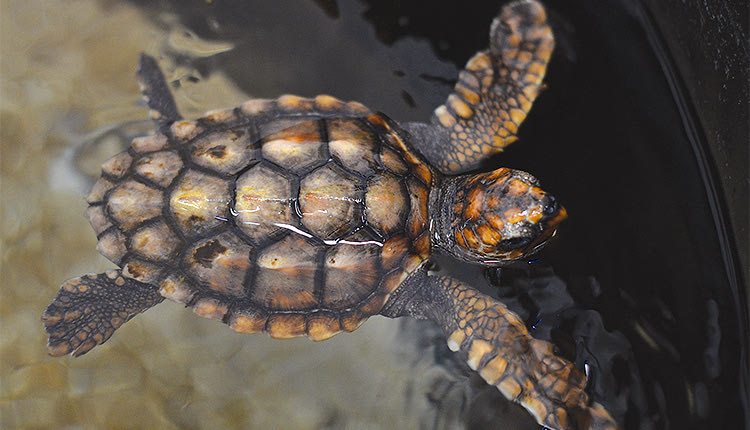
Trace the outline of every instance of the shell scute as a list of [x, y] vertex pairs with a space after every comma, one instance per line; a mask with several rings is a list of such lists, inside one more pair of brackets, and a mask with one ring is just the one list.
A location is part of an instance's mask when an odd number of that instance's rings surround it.
[[[280, 120], [269, 124], [260, 132], [263, 137], [262, 150], [262, 156], [266, 159], [293, 173], [301, 173], [324, 162], [327, 157], [327, 146], [320, 133], [319, 125], [317, 120], [299, 122], [293, 121]], [[282, 126], [280, 130], [269, 133], [267, 132]]]
[[273, 314], [269, 316], [265, 329], [271, 337], [279, 339], [286, 339], [301, 336], [306, 334], [307, 318], [301, 314]]
[[238, 237], [235, 233], [228, 231], [217, 236], [213, 236], [199, 241], [187, 249], [184, 256], [184, 265], [186, 273], [190, 275], [206, 288], [223, 296], [242, 298], [247, 296], [244, 282], [252, 268], [254, 249]]
[[325, 284], [322, 303], [325, 308], [339, 310], [354, 306], [362, 301], [378, 286], [381, 277], [380, 268], [380, 245], [361, 234], [355, 234], [331, 247], [326, 254], [324, 262]]
[[228, 219], [228, 211], [231, 200], [229, 181], [194, 170], [190, 170], [178, 180], [177, 186], [173, 189], [169, 198], [169, 206], [170, 212], [183, 234], [187, 236], [195, 236], [226, 223]]
[[162, 193], [158, 190], [136, 181], [132, 180], [128, 180], [116, 187], [109, 195], [107, 205], [107, 209], [111, 215], [120, 225], [125, 230], [129, 230], [146, 220], [153, 218], [161, 214], [163, 203]]
[[169, 261], [176, 251], [181, 242], [178, 237], [165, 222], [160, 220], [156, 223], [144, 226], [136, 231], [130, 239], [130, 249], [143, 257], [153, 261]]
[[328, 163], [307, 175], [300, 183], [299, 200], [303, 225], [317, 236], [324, 239], [334, 238], [345, 234], [356, 218], [356, 213], [361, 198], [358, 194], [358, 181], [334, 163]]
[[359, 122], [343, 118], [336, 118], [327, 121], [329, 141], [329, 148], [331, 156], [340, 162], [345, 168], [365, 176], [369, 175], [375, 172], [378, 167], [378, 163], [376, 159], [377, 140], [371, 130]]
[[257, 259], [257, 272], [253, 288], [252, 297], [254, 301], [270, 310], [285, 311], [307, 309], [313, 309], [318, 305], [314, 292], [314, 281], [318, 266], [320, 248], [296, 234], [289, 234], [283, 239], [269, 246], [260, 253]]
[[211, 133], [203, 137], [197, 139], [191, 143], [191, 155], [192, 161], [199, 165], [227, 175], [235, 174], [255, 160], [259, 158], [259, 146], [256, 135], [249, 129], [237, 127], [229, 130]]
[[138, 159], [134, 164], [134, 169], [136, 174], [163, 187], [169, 186], [182, 169], [183, 163], [176, 151], [158, 151], [144, 156]]
[[239, 177], [236, 183], [234, 202], [234, 211], [237, 223], [244, 233], [256, 240], [261, 240], [265, 237], [281, 229], [285, 226], [294, 224], [292, 182], [289, 176], [265, 164], [257, 164]]
[[399, 178], [388, 172], [385, 172], [372, 176], [368, 181], [367, 191], [365, 195], [365, 216], [369, 224], [389, 235], [394, 233], [403, 225], [406, 214], [409, 209], [409, 200]]
[[102, 173], [116, 178], [120, 178], [124, 176], [127, 172], [133, 160], [132, 156], [126, 152], [122, 152], [106, 161], [102, 166]]

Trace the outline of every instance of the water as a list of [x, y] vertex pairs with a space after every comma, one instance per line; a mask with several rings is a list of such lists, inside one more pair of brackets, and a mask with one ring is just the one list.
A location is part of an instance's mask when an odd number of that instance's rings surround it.
[[[249, 96], [272, 97], [288, 92], [308, 96], [324, 93], [359, 101], [400, 121], [423, 120], [443, 101], [464, 61], [486, 43], [488, 25], [499, 6], [482, 3], [466, 11], [438, 3], [430, 13], [401, 4], [341, 2], [335, 11], [329, 2], [295, 1], [280, 10], [276, 4], [247, 2], [239, 9], [217, 2], [75, 2], [57, 6], [45, 2], [1, 3], [2, 165], [2, 301], [0, 427], [301, 428], [452, 428], [460, 422], [472, 428], [493, 428], [512, 421], [534, 429], [528, 416], [503, 400], [456, 361], [433, 326], [373, 318], [357, 331], [318, 344], [306, 340], [274, 341], [263, 335], [242, 336], [168, 302], [128, 323], [106, 344], [80, 359], [46, 357], [40, 314], [64, 279], [112, 267], [95, 252], [95, 239], [83, 215], [83, 194], [100, 162], [149, 127], [133, 76], [139, 52], [159, 53], [184, 117], [195, 117], [208, 109], [236, 105]], [[537, 336], [555, 341], [564, 356], [589, 364], [595, 394], [632, 429], [738, 427], [746, 410], [743, 381], [748, 340], [743, 328], [744, 296], [725, 268], [728, 256], [718, 237], [704, 181], [709, 172], [701, 170], [666, 76], [640, 24], [621, 10], [579, 2], [549, 2], [558, 44], [544, 91], [522, 129], [521, 140], [493, 163], [531, 171], [568, 209], [570, 217], [537, 262], [498, 271], [470, 269], [441, 259], [438, 266], [499, 296], [524, 317]]]

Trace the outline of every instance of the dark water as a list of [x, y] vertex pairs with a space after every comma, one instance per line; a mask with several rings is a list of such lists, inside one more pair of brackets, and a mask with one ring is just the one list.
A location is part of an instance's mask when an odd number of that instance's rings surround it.
[[[635, 14], [615, 1], [595, 2], [582, 1], [546, 2], [558, 42], [543, 92], [521, 130], [521, 140], [491, 163], [531, 171], [565, 206], [570, 214], [551, 245], [532, 262], [497, 271], [468, 268], [440, 259], [439, 266], [499, 296], [523, 316], [536, 336], [554, 341], [564, 355], [589, 368], [594, 397], [608, 407], [628, 429], [696, 428], [739, 428], [747, 423], [747, 300], [743, 284], [731, 267], [734, 251], [720, 240], [715, 214], [722, 209], [721, 196], [708, 194], [705, 180], [713, 174], [712, 167], [700, 164], [701, 134], [691, 134], [684, 124], [696, 120], [682, 113], [672, 90], [681, 88], [679, 77], [664, 75], [664, 58]], [[186, 28], [182, 38], [232, 43], [233, 50], [199, 57], [169, 46], [159, 48], [164, 58], [190, 71], [171, 83], [177, 93], [222, 71], [245, 93], [264, 98], [290, 93], [306, 96], [327, 93], [346, 100], [356, 100], [397, 120], [425, 120], [449, 93], [458, 71], [475, 51], [486, 46], [489, 23], [500, 7], [492, 1], [464, 6], [450, 2], [431, 2], [428, 8], [405, 2], [330, 2], [322, 1], [268, 2], [131, 2], [159, 27], [167, 14]], [[414, 343], [414, 361], [417, 375], [428, 374], [434, 389], [428, 403], [435, 408], [421, 422], [422, 427], [449, 427], [458, 422], [473, 428], [500, 428], [519, 413], [501, 400], [498, 392], [476, 382], [433, 332], [405, 323], [400, 337]], [[533, 426], [521, 412], [520, 425]], [[436, 375], [431, 366], [445, 369]]]

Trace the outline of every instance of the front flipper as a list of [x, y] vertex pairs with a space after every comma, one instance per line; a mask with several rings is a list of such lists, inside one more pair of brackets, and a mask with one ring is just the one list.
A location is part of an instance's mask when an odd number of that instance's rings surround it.
[[46, 309], [42, 317], [42, 321], [49, 336], [48, 351], [51, 356], [61, 356], [67, 354], [80, 356], [109, 339], [115, 330], [136, 315], [161, 302], [163, 298], [155, 287], [124, 277], [119, 270], [111, 270], [101, 274], [93, 274], [71, 279], [63, 283], [55, 298]]
[[613, 430], [618, 428], [616, 422], [602, 406], [591, 401], [584, 390], [586, 382], [585, 376], [566, 360], [554, 354], [552, 344], [532, 337], [519, 317], [498, 301], [457, 280], [447, 277], [434, 277], [422, 272], [414, 275], [393, 294], [381, 313], [390, 317], [409, 316], [434, 320], [442, 327], [447, 337], [449, 349], [460, 352], [472, 369], [478, 372], [486, 382], [497, 387], [506, 398], [520, 404], [534, 416], [538, 423], [552, 429], [565, 430], [582, 429]]
[[543, 7], [534, 0], [521, 0], [505, 6], [492, 24], [490, 34], [490, 46], [488, 50], [479, 52], [469, 60], [464, 70], [459, 75], [457, 84], [445, 103], [435, 110], [430, 124], [407, 124], [406, 128], [417, 135], [416, 145], [431, 164], [448, 174], [462, 173], [478, 167], [480, 163], [517, 139], [516, 133], [520, 124], [524, 120], [539, 92], [554, 45], [554, 38]]

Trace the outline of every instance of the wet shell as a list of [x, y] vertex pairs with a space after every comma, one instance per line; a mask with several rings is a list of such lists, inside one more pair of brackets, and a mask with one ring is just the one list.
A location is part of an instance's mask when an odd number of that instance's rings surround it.
[[359, 103], [345, 103], [326, 95], [312, 99], [284, 96], [275, 100], [250, 100], [237, 109], [211, 112], [199, 120], [175, 122], [168, 133], [136, 139], [130, 149], [105, 163], [102, 176], [88, 197], [90, 205], [87, 215], [98, 236], [100, 253], [123, 267], [124, 275], [159, 286], [162, 296], [191, 306], [197, 315], [223, 321], [239, 332], [267, 331], [271, 336], [282, 338], [305, 335], [320, 341], [342, 330], [351, 331], [381, 309], [389, 296], [430, 254], [427, 205], [433, 172], [408, 149], [398, 126], [383, 115], [373, 113]]

